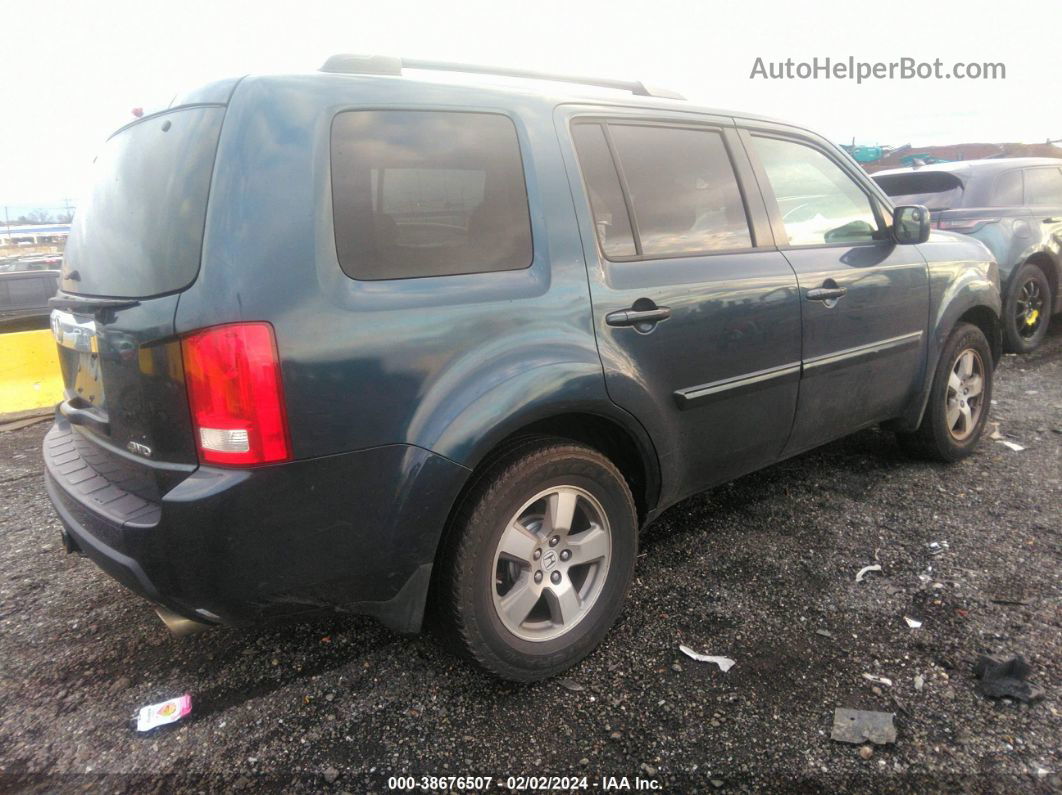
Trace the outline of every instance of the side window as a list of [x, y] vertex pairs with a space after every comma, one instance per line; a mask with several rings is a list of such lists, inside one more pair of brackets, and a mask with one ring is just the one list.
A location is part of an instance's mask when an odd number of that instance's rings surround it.
[[333, 206], [337, 255], [346, 275], [363, 280], [398, 279], [524, 269], [532, 263], [532, 245], [527, 193], [516, 130], [510, 118], [495, 114], [452, 112], [383, 110], [342, 112], [334, 118], [331, 137]]
[[1000, 174], [996, 179], [992, 200], [992, 206], [999, 207], [1016, 207], [1024, 205], [1022, 173], [1019, 169]]
[[637, 254], [630, 222], [618, 176], [601, 125], [597, 124], [577, 124], [571, 130], [588, 192], [600, 247], [607, 258], [629, 257]]
[[37, 308], [44, 307], [47, 303], [43, 288], [41, 279], [31, 277], [10, 280], [8, 284], [10, 295], [10, 306], [15, 309], [26, 308]]
[[1025, 169], [1025, 187], [1026, 205], [1062, 206], [1062, 172], [1059, 168], [1047, 167], [1045, 168]]
[[850, 176], [824, 154], [810, 146], [782, 139], [755, 136], [753, 140], [757, 154], [762, 162], [778, 204], [790, 245], [796, 246], [868, 242], [877, 238], [878, 222], [869, 198]]
[[[607, 257], [638, 255], [645, 257], [683, 256], [752, 247], [752, 240], [737, 181], [721, 134], [713, 130], [612, 123], [607, 125], [628, 193], [626, 202], [600, 125], [575, 125], [574, 132], [602, 249]], [[631, 225], [626, 209], [628, 202], [635, 218]]]

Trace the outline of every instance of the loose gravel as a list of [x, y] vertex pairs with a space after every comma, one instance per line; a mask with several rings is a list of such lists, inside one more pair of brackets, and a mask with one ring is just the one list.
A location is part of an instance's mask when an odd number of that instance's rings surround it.
[[[645, 532], [629, 606], [602, 646], [561, 680], [522, 687], [493, 680], [453, 657], [431, 636], [401, 638], [358, 616], [323, 616], [310, 621], [171, 638], [145, 602], [122, 589], [85, 559], [66, 555], [42, 482], [39, 448], [46, 424], [0, 434], [0, 789], [31, 791], [304, 790], [386, 792], [390, 775], [487, 776], [502, 790], [509, 776], [587, 776], [588, 791], [602, 790], [602, 777], [653, 780], [666, 792], [873, 789], [877, 791], [1058, 791], [1062, 786], [1060, 547], [1062, 504], [1062, 328], [1030, 357], [1006, 357], [999, 369], [992, 417], [1004, 437], [1027, 448], [1019, 453], [987, 438], [974, 457], [954, 466], [908, 461], [887, 432], [865, 431], [675, 506]], [[981, 653], [1024, 655], [1047, 697], [1036, 705], [990, 700], [975, 691], [974, 664]], [[829, 739], [836, 707], [894, 712], [899, 739], [889, 746], [849, 746]], [[193, 713], [177, 724], [138, 736], [132, 722], [139, 707], [190, 692]], [[728, 673], [679, 653], [679, 645], [737, 661]], [[882, 567], [856, 584], [855, 572], [872, 563]], [[863, 673], [891, 679], [892, 687], [868, 681]], [[913, 630], [904, 617], [924, 622]]]

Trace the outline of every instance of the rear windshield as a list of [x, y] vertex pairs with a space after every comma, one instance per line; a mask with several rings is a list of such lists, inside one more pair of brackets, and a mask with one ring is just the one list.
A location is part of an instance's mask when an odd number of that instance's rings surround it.
[[224, 113], [223, 106], [188, 107], [154, 116], [123, 129], [108, 140], [94, 163], [91, 187], [76, 211], [64, 259], [63, 290], [86, 295], [141, 298], [180, 290], [191, 284], [198, 272], [212, 169]]
[[874, 176], [875, 180], [892, 199], [896, 205], [905, 205], [916, 204], [925, 206], [932, 211], [945, 210], [961, 206], [963, 191], [963, 183], [955, 175], [945, 172], [913, 172], [901, 174]]

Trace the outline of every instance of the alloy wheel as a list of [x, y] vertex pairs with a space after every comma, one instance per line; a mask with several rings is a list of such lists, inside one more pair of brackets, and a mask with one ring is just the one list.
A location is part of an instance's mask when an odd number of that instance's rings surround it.
[[985, 379], [985, 367], [980, 355], [974, 348], [966, 348], [958, 354], [950, 372], [946, 398], [946, 420], [950, 435], [959, 442], [969, 437], [977, 426], [983, 407], [983, 394]]
[[1030, 279], [1022, 285], [1016, 299], [1015, 310], [1015, 321], [1017, 334], [1025, 339], [1030, 339], [1036, 334], [1043, 320], [1044, 298], [1040, 285], [1036, 280]]
[[587, 616], [599, 597], [607, 577], [611, 553], [611, 531], [604, 509], [590, 493], [577, 487], [564, 485], [542, 491], [522, 506], [510, 520], [501, 535], [494, 557], [491, 586], [494, 606], [500, 621], [509, 632], [526, 641], [547, 641], [565, 634]]

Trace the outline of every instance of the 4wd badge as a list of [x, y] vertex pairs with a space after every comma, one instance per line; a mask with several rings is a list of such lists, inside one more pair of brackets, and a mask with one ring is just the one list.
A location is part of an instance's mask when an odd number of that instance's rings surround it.
[[152, 453], [152, 449], [148, 446], [135, 441], [129, 441], [127, 444], [127, 449], [131, 452], [146, 457], [151, 457]]

